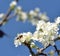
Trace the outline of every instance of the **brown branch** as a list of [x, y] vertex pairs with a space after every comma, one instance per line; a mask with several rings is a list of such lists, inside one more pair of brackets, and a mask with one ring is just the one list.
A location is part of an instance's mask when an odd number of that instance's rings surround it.
[[6, 14], [3, 18], [2, 23], [1, 21], [0, 26], [2, 26], [5, 21], [7, 21], [8, 16], [11, 14], [12, 10], [9, 8]]
[[[55, 50], [59, 56], [60, 53], [60, 50], [58, 50], [56, 45], [54, 45]], [[59, 37], [55, 39], [54, 40], [55, 43], [57, 40], [60, 40], [60, 37]]]
[[[45, 50], [50, 46], [52, 45], [50, 43], [47, 47], [42, 49], [40, 53], [38, 51], [36, 55], [41, 55], [41, 53], [45, 55], [46, 56], [48, 56], [42, 52]], [[56, 45], [54, 45], [55, 48], [59, 56], [60, 49], [59, 51], [56, 46]], [[54, 42], [58, 40], [60, 40], [59, 36], [58, 38], [54, 39]]]
[[59, 50], [58, 50], [56, 45], [54, 45], [55, 50], [59, 56]]
[[28, 48], [32, 56], [36, 56], [32, 50], [32, 48], [31, 48], [29, 43], [24, 42], [24, 43]]
[[[0, 26], [2, 26], [4, 22], [6, 22], [7, 21], [10, 14], [11, 14], [12, 10], [10, 7], [7, 12], [3, 18], [4, 19], [0, 22]], [[18, 2], [18, 0], [14, 0], [17, 2]]]
[[10, 15], [7, 19], [8, 19], [8, 20], [14, 17], [15, 16], [17, 15], [15, 14]]
[[55, 39], [54, 38], [54, 42], [58, 40], [60, 40], [60, 37], [59, 37]]
[[42, 52], [45, 50], [50, 46], [51, 46], [50, 43], [47, 47], [42, 49], [42, 51], [39, 47], [40, 51], [41, 52], [38, 52], [37, 51], [36, 56], [42, 55], [46, 56], [48, 55]]
[[36, 54], [36, 56], [43, 55], [43, 56], [47, 56], [48, 55], [43, 53], [40, 53]]
[[50, 45], [51, 47], [50, 43], [47, 47], [42, 50], [42, 52], [48, 48]]

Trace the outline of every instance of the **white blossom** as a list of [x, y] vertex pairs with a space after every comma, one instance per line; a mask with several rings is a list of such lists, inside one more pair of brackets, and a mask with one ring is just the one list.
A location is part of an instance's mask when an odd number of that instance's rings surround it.
[[23, 33], [17, 34], [17, 36], [14, 41], [15, 46], [17, 46], [22, 45], [20, 44], [26, 42], [24, 41], [29, 42], [31, 40], [32, 34], [33, 33], [28, 32], [27, 33]]
[[36, 29], [37, 30], [39, 31], [40, 29], [44, 29], [45, 25], [46, 25], [45, 22], [46, 21], [41, 20], [39, 21], [38, 21]]
[[36, 40], [38, 41], [39, 33], [40, 32], [36, 31], [33, 33], [33, 35], [31, 39]]
[[27, 18], [27, 16], [25, 12], [22, 12], [21, 15], [22, 20], [26, 20]]
[[18, 41], [17, 39], [13, 41], [15, 42], [14, 43], [15, 47], [19, 47], [17, 46], [22, 44], [20, 42], [18, 38]]
[[38, 13], [35, 8], [35, 11], [33, 10], [30, 11], [29, 14], [28, 18], [30, 22], [34, 25], [36, 25], [38, 21]]
[[29, 13], [30, 16], [36, 16], [37, 15], [35, 11], [31, 10]]
[[31, 19], [29, 19], [33, 25], [37, 25], [37, 24], [39, 20], [48, 21], [49, 17], [48, 19], [47, 15], [40, 12], [40, 14], [37, 10], [39, 9], [37, 7], [34, 12], [32, 9], [29, 13], [29, 18]]
[[56, 17], [58, 18], [54, 21], [58, 24], [60, 23], [60, 17]]
[[45, 13], [39, 13], [39, 15], [38, 15], [41, 20], [47, 21], [49, 18]]
[[36, 26], [36, 30], [32, 35], [30, 32], [26, 33], [22, 33], [17, 36], [18, 37], [21, 35], [24, 37], [20, 38], [20, 42], [22, 42], [27, 41], [27, 42], [31, 40], [31, 39], [34, 40], [41, 42], [44, 46], [44, 48], [50, 44], [53, 45], [55, 44], [53, 40], [58, 37], [58, 31], [59, 29], [57, 24], [56, 23], [46, 22], [44, 20], [40, 20], [40, 22], [39, 20]]
[[1, 13], [0, 16], [0, 18], [3, 18], [4, 14], [5, 13]]
[[33, 48], [38, 48], [33, 41], [32, 43], [31, 41], [30, 47]]
[[32, 39], [40, 42], [44, 45], [44, 47], [48, 46], [49, 44], [54, 45], [55, 44], [53, 40], [58, 37], [58, 31], [59, 29], [57, 24], [56, 23], [46, 22], [42, 20], [40, 20], [37, 25], [36, 28], [36, 30], [33, 35]]
[[27, 14], [24, 12], [20, 12], [18, 16], [17, 14], [17, 19], [15, 20], [20, 21], [18, 20], [25, 21], [27, 18]]
[[16, 1], [12, 1], [10, 4], [10, 6], [13, 10], [14, 8], [17, 4], [17, 2]]
[[35, 8], [35, 12], [39, 13], [40, 11], [40, 9], [39, 8]]
[[[28, 19], [32, 24], [36, 26], [36, 30], [33, 34], [29, 32], [25, 33], [22, 33], [17, 35], [18, 41], [16, 42], [18, 47], [19, 44], [19, 42], [21, 46], [21, 43], [26, 42], [24, 41], [29, 42], [31, 40], [41, 42], [44, 46], [44, 48], [50, 44], [53, 45], [55, 44], [53, 40], [57, 38], [58, 37], [58, 33], [59, 27], [58, 26], [60, 25], [58, 25], [60, 22], [60, 17], [57, 18], [55, 22], [51, 23], [50, 21], [46, 21], [49, 19], [46, 14], [40, 12], [39, 14], [39, 8], [37, 8], [34, 10], [32, 10], [28, 13], [27, 13], [21, 10], [23, 9], [20, 7], [16, 8], [19, 10], [16, 10], [17, 14], [17, 20], [20, 20], [25, 21], [28, 17]], [[19, 36], [21, 36], [22, 35], [21, 39]], [[34, 44], [31, 44], [32, 47]], [[27, 14], [28, 14], [28, 15], [27, 16]], [[15, 38], [15, 40], [16, 40], [16, 39]], [[16, 45], [16, 44], [15, 43], [15, 45]]]
[[17, 10], [22, 10], [22, 8], [23, 7], [19, 6], [18, 5]]
[[31, 54], [28, 56], [33, 56]]
[[18, 14], [22, 11], [22, 7], [20, 6], [19, 6], [15, 8], [15, 13]]

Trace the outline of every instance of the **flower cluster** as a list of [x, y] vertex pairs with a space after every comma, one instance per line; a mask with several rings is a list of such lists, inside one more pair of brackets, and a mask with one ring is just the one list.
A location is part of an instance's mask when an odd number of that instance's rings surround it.
[[60, 17], [59, 17], [55, 20], [56, 24], [60, 25], [58, 24], [60, 24]]
[[12, 1], [10, 4], [10, 8], [13, 9], [14, 9], [17, 4], [17, 2], [16, 1]]
[[[17, 34], [17, 36], [14, 40], [14, 43], [16, 47], [22, 44], [24, 44], [24, 42], [25, 42], [29, 43], [30, 41], [30, 45], [31, 47], [36, 45], [32, 42], [31, 41], [31, 40], [41, 42], [44, 46], [45, 47], [49, 45], [49, 44], [54, 45], [55, 43], [54, 44], [54, 39], [57, 39], [55, 38], [60, 37], [59, 33], [58, 33], [60, 22], [60, 18], [59, 16], [56, 20], [55, 18], [55, 22], [51, 23], [49, 20], [48, 22], [49, 18], [46, 14], [47, 13], [41, 13], [39, 8], [35, 8], [35, 9], [28, 12], [27, 13], [23, 11], [22, 7], [20, 6], [15, 6], [17, 5], [17, 1], [12, 1], [10, 4], [10, 9], [13, 10], [14, 10], [14, 14], [17, 16], [16, 20], [19, 21], [24, 21], [29, 20], [32, 24], [36, 26], [36, 30], [33, 34], [30, 32]], [[0, 18], [3, 18], [4, 14], [0, 14]], [[1, 22], [0, 21], [0, 23], [1, 23]]]
[[[12, 1], [10, 4], [10, 9], [14, 11], [14, 13], [13, 14], [17, 16], [16, 21], [21, 21], [26, 22], [24, 21], [29, 20], [33, 25], [37, 25], [38, 21], [41, 20], [48, 21], [49, 17], [45, 14], [47, 13], [41, 13], [39, 8], [35, 8], [35, 9], [28, 12], [27, 13], [23, 11], [22, 7], [21, 6], [17, 6], [16, 7], [17, 3], [16, 1]], [[2, 15], [1, 16], [2, 18]], [[5, 15], [4, 14], [4, 16], [5, 16]]]
[[[52, 45], [56, 44], [54, 42], [54, 38], [55, 40], [58, 36], [58, 30], [59, 30], [57, 22], [58, 21], [57, 18], [58, 19], [57, 17], [56, 21], [57, 19], [57, 21], [52, 23], [50, 22], [46, 22], [43, 20], [38, 21], [37, 25], [36, 26], [36, 30], [33, 34], [29, 32], [28, 33], [24, 33], [18, 34], [14, 42], [14, 44], [18, 46], [18, 44], [19, 46], [21, 42], [22, 43], [26, 41], [27, 42], [31, 41], [31, 40], [35, 41], [33, 40], [41, 42], [44, 46], [44, 48], [50, 44]], [[22, 37], [21, 38], [21, 36], [22, 36]]]
[[[59, 26], [60, 26], [60, 17], [57, 18], [57, 19], [55, 19], [55, 22], [53, 22], [52, 23], [49, 21], [49, 17], [46, 15], [46, 13], [41, 13], [39, 8], [36, 8], [35, 9], [28, 12], [27, 13], [23, 11], [23, 10], [21, 6], [16, 6], [17, 5], [17, 1], [13, 1], [10, 3], [10, 11], [8, 11], [8, 13], [7, 13], [9, 15], [11, 11], [14, 11], [14, 15], [18, 17], [16, 19], [17, 21], [22, 21], [25, 22], [26, 20], [29, 20], [31, 23], [36, 26], [36, 31], [34, 33], [31, 33], [31, 32], [27, 32], [26, 33], [24, 32], [24, 33], [19, 33], [19, 34], [17, 34], [17, 36], [15, 37], [15, 39], [14, 39], [14, 44], [17, 48], [18, 46], [23, 44], [26, 45], [28, 48], [35, 48], [38, 49], [39, 47], [36, 46], [35, 41], [37, 41], [43, 44], [44, 48], [46, 48], [50, 44], [51, 45], [54, 46], [55, 44], [54, 40], [56, 40], [57, 38], [60, 38], [60, 34], [59, 34], [59, 31], [60, 29], [59, 29]], [[8, 19], [7, 20], [4, 20], [2, 21], [2, 19], [0, 19], [0, 24], [2, 23], [3, 25]], [[6, 16], [6, 15], [4, 15], [3, 13], [0, 14], [0, 18], [3, 18], [4, 19], [4, 16]], [[49, 55], [55, 56], [53, 55], [54, 51], [53, 50], [49, 53]], [[41, 52], [41, 51], [43, 48], [39, 50], [38, 50], [38, 52]], [[8, 17], [9, 18], [9, 16], [6, 17], [7, 18]], [[30, 56], [32, 56], [31, 54]], [[30, 50], [31, 51], [31, 49]], [[3, 23], [2, 22], [3, 22]]]
[[41, 20], [48, 21], [49, 18], [47, 17], [46, 13], [41, 13], [39, 8], [35, 8], [35, 10], [32, 10], [29, 12], [28, 13], [24, 12], [21, 6], [19, 6], [15, 8], [15, 14], [17, 15], [17, 19], [15, 20], [20, 21], [18, 20], [22, 21], [26, 21], [27, 19], [34, 25], [36, 25], [40, 19]]
[[22, 11], [22, 9], [20, 6], [16, 7], [15, 12], [16, 16], [17, 14], [17, 19], [15, 20], [20, 21], [18, 20], [22, 21], [25, 21], [27, 18], [27, 13]]
[[32, 24], [35, 25], [37, 24], [39, 20], [49, 21], [47, 20], [49, 19], [45, 13], [41, 13], [39, 8], [35, 8], [35, 10], [31, 10], [28, 14], [28, 17]]
[[31, 40], [32, 34], [29, 32], [25, 33], [17, 34], [17, 36], [14, 41], [15, 46], [18, 47], [16, 46], [20, 45], [25, 42], [29, 42]]
[[57, 24], [55, 23], [47, 22], [40, 20], [37, 25], [36, 27], [36, 31], [34, 32], [33, 37], [32, 39], [40, 42], [44, 45], [44, 47], [48, 46], [49, 44], [54, 45], [54, 41], [53, 40], [58, 37], [58, 31], [59, 29]]

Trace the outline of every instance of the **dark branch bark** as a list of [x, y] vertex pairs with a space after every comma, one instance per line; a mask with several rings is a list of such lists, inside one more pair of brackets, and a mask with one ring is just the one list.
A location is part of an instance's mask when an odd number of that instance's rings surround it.
[[53, 40], [55, 41], [60, 40], [60, 37], [59, 37], [55, 39]]
[[41, 53], [37, 53], [36, 56], [43, 55], [43, 56], [47, 56], [47, 54]]
[[[36, 55], [41, 55], [41, 54], [42, 53], [46, 56], [48, 56], [42, 52], [44, 51], [45, 50], [50, 46], [52, 45], [49, 44], [46, 48], [42, 49], [40, 54], [39, 52], [38, 51]], [[59, 51], [56, 46], [57, 45], [54, 45], [55, 49], [55, 50], [59, 56], [60, 49]], [[58, 38], [54, 39], [54, 42], [58, 40], [60, 40], [59, 36]]]
[[5, 21], [7, 21], [8, 16], [11, 14], [12, 10], [9, 8], [6, 14], [3, 18], [2, 23], [1, 21], [0, 26], [2, 26]]
[[50, 45], [51, 47], [50, 43], [47, 47], [42, 50], [42, 52], [48, 48]]
[[[40, 55], [47, 56], [47, 54], [44, 54], [43, 51], [46, 50], [50, 45], [51, 47], [50, 43], [46, 48], [42, 49], [40, 53], [38, 51], [35, 55], [31, 48], [29, 44], [26, 44], [26, 46], [27, 46], [29, 50], [32, 55], [33, 56], [39, 56]], [[58, 55], [59, 55], [60, 50], [57, 49], [56, 45], [54, 45], [55, 48]], [[54, 39], [54, 42], [58, 40], [60, 40], [59, 36], [58, 38]]]
[[59, 50], [58, 50], [56, 45], [54, 45], [55, 50], [59, 56]]
[[42, 49], [41, 52], [37, 52], [36, 55], [37, 56], [41, 55], [46, 56], [48, 55], [46, 54], [44, 54], [43, 51], [46, 50], [50, 45], [51, 47], [50, 43], [46, 48]]
[[[2, 26], [4, 22], [8, 20], [9, 15], [11, 14], [12, 10], [10, 7], [7, 12], [3, 18], [3, 19], [0, 23], [0, 28]], [[17, 2], [18, 2], [18, 0], [14, 0]]]
[[32, 50], [32, 47], [31, 49], [30, 44], [25, 42], [24, 44], [27, 46], [32, 56], [36, 56]]

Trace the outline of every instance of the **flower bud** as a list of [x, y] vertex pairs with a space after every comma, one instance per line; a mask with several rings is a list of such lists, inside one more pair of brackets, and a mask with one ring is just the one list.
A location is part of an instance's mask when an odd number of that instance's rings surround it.
[[4, 14], [2, 12], [0, 15], [0, 18], [3, 18]]
[[14, 9], [17, 4], [17, 2], [16, 1], [12, 1], [10, 4], [11, 9]]

